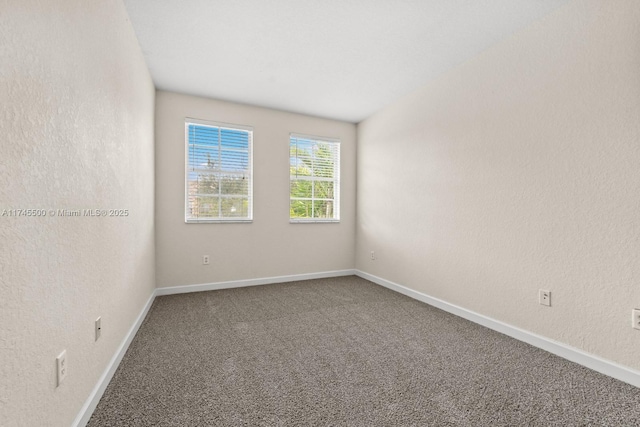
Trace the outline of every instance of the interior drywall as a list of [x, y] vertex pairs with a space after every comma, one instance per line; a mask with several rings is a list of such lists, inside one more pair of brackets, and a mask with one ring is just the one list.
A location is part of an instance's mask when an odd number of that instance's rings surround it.
[[[355, 173], [356, 128], [355, 124], [163, 91], [157, 91], [156, 98], [156, 273], [158, 287], [189, 285], [350, 269], [354, 267], [355, 223]], [[253, 127], [253, 221], [249, 223], [185, 223], [185, 117]], [[341, 164], [340, 223], [289, 223], [289, 136], [290, 132], [341, 139]], [[210, 255], [210, 265], [202, 265], [202, 255]]]
[[[439, 299], [632, 368], [640, 369], [640, 331], [631, 328], [631, 309], [640, 306], [640, 119], [640, 4], [633, 0], [580, 0], [569, 3], [520, 32], [358, 124], [358, 168], [356, 268]], [[538, 304], [538, 289], [551, 290], [551, 308]]]
[[[154, 289], [154, 206], [153, 129], [155, 90], [122, 1], [118, 0], [98, 1], [59, 0], [55, 1], [18, 0], [1, 2], [0, 25], [1, 52], [0, 73], [0, 343], [0, 423], [4, 426], [69, 426], [76, 416]], [[64, 382], [56, 388], [56, 356], [66, 349], [68, 374]], [[102, 337], [94, 342], [94, 319], [102, 318]], [[46, 216], [28, 216], [13, 209], [42, 209]], [[84, 210], [107, 210], [106, 216], [88, 216]], [[109, 216], [112, 209], [128, 210], [120, 216]]]

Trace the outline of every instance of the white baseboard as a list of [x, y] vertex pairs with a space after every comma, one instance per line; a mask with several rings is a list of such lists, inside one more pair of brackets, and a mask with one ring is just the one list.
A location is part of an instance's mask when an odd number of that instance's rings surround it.
[[398, 284], [356, 269], [355, 274], [360, 277], [410, 297], [496, 331], [544, 350], [568, 360], [640, 388], [640, 372], [588, 353], [570, 346], [533, 333], [471, 311]]
[[355, 275], [356, 269], [340, 270], [263, 278], [181, 286], [156, 288], [150, 297], [114, 355], [72, 424], [73, 427], [83, 427], [87, 424], [120, 363], [153, 303], [156, 296], [195, 292], [243, 287], [315, 279]]
[[72, 424], [73, 427], [83, 427], [87, 424], [114, 374], [123, 357], [151, 307], [155, 298], [155, 290], [151, 295], [140, 313], [126, 335], [125, 338], [108, 364], [106, 369], [100, 378]]
[[150, 297], [114, 355], [72, 424], [73, 427], [81, 427], [86, 425], [127, 350], [151, 307], [156, 296], [253, 286], [304, 280], [355, 275], [438, 308], [537, 347], [591, 369], [640, 388], [640, 372], [584, 352], [580, 350], [479, 314], [392, 282], [359, 270], [342, 270], [232, 281], [203, 284], [157, 288]]
[[295, 275], [279, 276], [263, 278], [228, 281], [222, 282], [180, 286], [157, 288], [156, 293], [157, 296], [206, 291], [226, 289], [288, 282], [315, 279], [355, 275], [355, 269], [329, 271], [314, 273], [308, 273]]

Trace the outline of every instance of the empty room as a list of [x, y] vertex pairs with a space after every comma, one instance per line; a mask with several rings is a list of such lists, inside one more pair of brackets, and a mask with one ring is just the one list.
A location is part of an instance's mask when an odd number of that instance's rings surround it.
[[27, 426], [640, 426], [640, 2], [636, 0], [180, 0], [5, 0], [0, 9], [0, 426]]

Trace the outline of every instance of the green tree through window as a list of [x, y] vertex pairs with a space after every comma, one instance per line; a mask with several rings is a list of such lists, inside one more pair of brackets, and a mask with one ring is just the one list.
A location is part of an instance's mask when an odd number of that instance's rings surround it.
[[340, 146], [339, 141], [327, 138], [320, 138], [291, 134], [290, 139], [290, 219], [295, 222], [314, 221], [339, 221], [339, 152]]

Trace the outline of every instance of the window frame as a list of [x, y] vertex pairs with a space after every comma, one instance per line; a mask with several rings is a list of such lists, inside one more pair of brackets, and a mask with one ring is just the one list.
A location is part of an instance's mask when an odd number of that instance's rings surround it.
[[[339, 138], [327, 137], [291, 132], [289, 135], [289, 166], [290, 170], [289, 177], [289, 201], [290, 213], [289, 222], [293, 224], [318, 223], [340, 223], [340, 192], [341, 146], [341, 141]], [[291, 204], [292, 200], [291, 191], [291, 187], [294, 179], [291, 173], [291, 147], [293, 138], [298, 139], [303, 139], [312, 141], [316, 143], [324, 143], [334, 145], [334, 149], [335, 155], [333, 159], [333, 179], [329, 182], [333, 183], [333, 218], [291, 218]], [[313, 182], [317, 182], [313, 179], [304, 179]], [[312, 205], [316, 198], [311, 197]], [[327, 181], [318, 179], [318, 181]]]
[[[235, 124], [185, 117], [184, 122], [185, 173], [184, 178], [185, 189], [184, 208], [185, 224], [212, 223], [249, 223], [253, 222], [253, 163], [253, 144], [254, 140], [253, 135], [254, 131], [252, 126]], [[247, 132], [249, 133], [248, 146], [248, 164], [247, 171], [249, 178], [247, 194], [248, 202], [248, 215], [245, 217], [209, 217], [197, 218], [189, 217], [189, 176], [190, 172], [189, 153], [190, 142], [189, 135], [189, 125], [204, 126]], [[217, 145], [220, 146], [220, 140]]]

